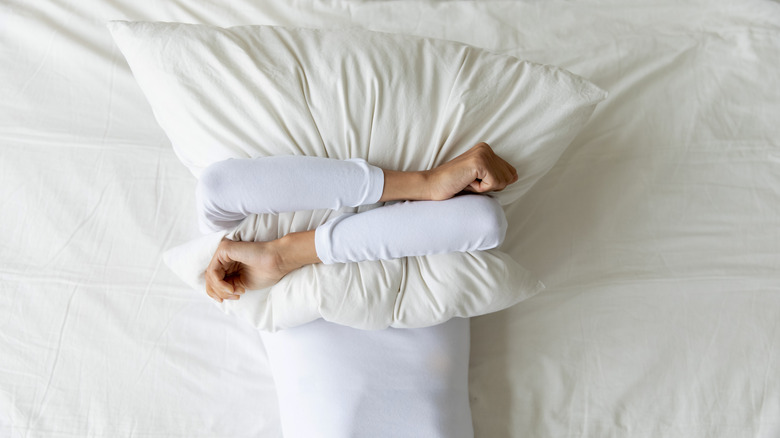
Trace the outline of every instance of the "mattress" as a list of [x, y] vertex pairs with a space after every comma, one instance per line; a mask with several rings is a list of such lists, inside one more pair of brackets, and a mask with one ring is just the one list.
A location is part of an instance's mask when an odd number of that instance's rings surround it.
[[225, 6], [203, 1], [34, 1], [6, 0], [0, 7], [0, 350], [0, 437], [124, 436], [281, 437], [274, 381], [260, 336], [252, 327], [229, 317], [185, 286], [162, 264], [163, 251], [198, 234], [194, 206], [195, 179], [177, 159], [104, 25], [109, 20], [174, 21], [220, 25], [263, 24], [323, 28], [360, 28], [458, 41], [528, 60], [560, 66], [585, 77], [611, 93], [554, 168], [513, 208], [504, 250], [541, 277], [548, 290], [512, 309], [471, 319], [470, 400], [476, 437], [780, 437], [780, 154], [780, 4], [770, 0], [722, 1], [419, 1], [235, 1]]

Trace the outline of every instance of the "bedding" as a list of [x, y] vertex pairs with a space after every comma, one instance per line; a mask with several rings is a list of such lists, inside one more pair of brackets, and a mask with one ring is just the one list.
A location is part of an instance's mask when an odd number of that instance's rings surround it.
[[587, 80], [556, 67], [531, 63], [471, 46], [448, 41], [353, 29], [343, 30], [288, 28], [276, 26], [241, 26], [229, 28], [178, 23], [112, 21], [107, 25], [180, 159], [197, 178], [206, 166], [225, 159], [275, 155], [310, 155], [341, 159], [362, 158], [376, 166], [398, 170], [426, 170], [451, 160], [481, 141], [489, 142], [500, 156], [518, 168], [519, 180], [495, 196], [503, 206], [516, 201], [551, 168], [607, 93]]
[[[452, 42], [356, 30], [338, 31], [256, 26], [224, 28], [177, 23], [111, 22], [108, 26], [181, 160], [198, 177], [207, 165], [229, 158], [299, 154], [343, 159], [364, 158], [376, 166], [398, 170], [420, 170], [440, 165], [461, 154], [482, 139], [489, 139], [497, 153], [519, 169], [520, 180], [494, 195], [503, 205], [515, 201], [549, 170], [605, 93], [588, 81], [557, 68], [529, 63]], [[320, 318], [357, 328], [420, 327], [438, 324], [454, 316], [469, 317], [502, 310], [536, 294], [543, 287], [528, 271], [497, 250], [482, 252], [456, 253], [339, 265], [309, 265], [290, 274], [261, 294], [246, 294], [241, 300], [218, 303], [225, 311], [247, 319], [261, 330], [279, 330]], [[273, 240], [292, 232], [310, 230], [333, 217], [335, 212], [316, 210], [249, 219], [227, 237], [233, 240]], [[218, 232], [165, 254], [167, 264], [193, 287], [205, 293], [205, 270], [225, 232]]]
[[588, 437], [773, 438], [780, 435], [780, 276], [778, 139], [780, 6], [769, 0], [503, 1], [235, 1], [227, 5], [201, 1], [87, 0], [76, 2], [7, 0], [0, 8], [0, 350], [0, 436], [21, 437], [189, 436], [194, 437], [283, 437], [277, 390], [266, 347], [254, 326], [220, 312], [208, 297], [195, 293], [160, 260], [165, 249], [199, 236], [193, 213], [195, 177], [180, 161], [105, 26], [108, 20], [189, 22], [227, 27], [249, 25], [368, 30], [455, 41], [533, 62], [561, 66], [610, 92], [550, 171], [506, 211], [510, 224], [503, 250], [545, 282], [545, 292], [503, 311], [470, 319], [469, 398], [475, 437]]

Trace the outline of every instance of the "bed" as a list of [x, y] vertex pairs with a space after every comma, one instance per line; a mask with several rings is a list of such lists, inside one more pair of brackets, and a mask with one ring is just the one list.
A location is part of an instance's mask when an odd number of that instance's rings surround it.
[[780, 4], [773, 1], [418, 1], [236, 1], [224, 6], [210, 2], [97, 0], [24, 2], [11, 0], [0, 6], [0, 206], [0, 437], [121, 436], [282, 437], [277, 391], [266, 348], [257, 329], [225, 314], [180, 281], [162, 262], [164, 251], [199, 234], [194, 213], [195, 179], [177, 159], [105, 25], [108, 20], [166, 21], [227, 26], [256, 24], [335, 29], [355, 28], [456, 41], [538, 63], [560, 66], [591, 81], [610, 93], [549, 173], [506, 213], [512, 218], [503, 249], [545, 283], [546, 291], [505, 311], [471, 318], [467, 392], [476, 437], [780, 437], [780, 60]]

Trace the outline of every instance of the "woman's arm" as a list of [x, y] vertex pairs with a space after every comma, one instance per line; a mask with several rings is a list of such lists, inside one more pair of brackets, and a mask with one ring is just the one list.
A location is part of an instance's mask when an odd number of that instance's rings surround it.
[[213, 299], [236, 299], [247, 290], [261, 289], [273, 285], [288, 273], [308, 264], [325, 263], [329, 264], [391, 259], [409, 256], [427, 255], [458, 251], [476, 251], [494, 248], [502, 243], [507, 229], [507, 222], [501, 207], [494, 198], [471, 194], [442, 201], [408, 201], [384, 206], [361, 213], [345, 213], [312, 230], [290, 233], [279, 239], [270, 241], [236, 242], [226, 239], [221, 242], [206, 272], [207, 292]]
[[481, 143], [449, 162], [430, 170], [408, 172], [382, 169], [361, 159], [342, 160], [303, 156], [280, 156], [249, 159], [230, 159], [212, 164], [200, 176], [196, 192], [199, 222], [204, 233], [237, 226], [249, 214], [277, 214], [284, 212], [318, 209], [335, 209], [396, 200], [445, 200], [463, 191], [479, 193], [500, 190], [517, 180], [516, 170], [502, 159], [485, 143]]
[[[342, 228], [359, 228], [366, 223], [361, 246], [378, 246], [366, 254], [388, 254], [395, 257], [422, 254], [430, 248], [431, 252], [477, 250], [497, 246], [503, 238], [507, 221], [495, 200], [485, 205], [478, 199], [464, 199], [454, 209], [434, 202], [428, 207], [422, 205], [385, 207], [358, 215], [361, 220], [342, 223]], [[315, 243], [316, 230], [292, 233], [270, 242], [237, 242], [223, 240], [206, 271], [207, 293], [216, 300], [236, 299], [248, 289], [257, 289], [271, 286], [289, 272], [308, 264], [321, 263]], [[407, 200], [446, 200], [461, 192], [478, 193], [501, 190], [518, 179], [515, 169], [493, 152], [487, 143], [481, 143], [451, 161], [431, 170], [410, 172], [382, 170], [384, 177], [380, 201]], [[407, 234], [407, 245], [393, 249], [373, 238], [393, 225], [398, 228], [383, 239], [387, 242], [396, 242]], [[391, 210], [394, 216], [389, 220], [373, 218]], [[468, 220], [459, 220], [464, 210], [469, 212]], [[412, 248], [414, 254], [404, 254], [405, 248]], [[255, 178], [254, 173], [248, 172], [246, 177]], [[355, 193], [365, 192], [359, 186]]]
[[425, 171], [412, 171], [408, 172], [383, 169], [384, 177], [384, 187], [380, 202], [399, 200], [443, 200], [448, 199], [463, 191], [477, 193], [502, 190], [508, 185], [518, 180], [516, 169], [496, 154], [488, 144], [483, 142], [476, 145], [468, 151], [452, 160], [431, 170]]

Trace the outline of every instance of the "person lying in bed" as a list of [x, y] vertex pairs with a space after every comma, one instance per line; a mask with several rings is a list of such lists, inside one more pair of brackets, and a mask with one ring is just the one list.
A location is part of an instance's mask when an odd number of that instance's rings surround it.
[[501, 190], [518, 180], [516, 169], [496, 154], [484, 141], [452, 160], [431, 170], [407, 172], [380, 169], [361, 159], [342, 160], [302, 156], [261, 157], [252, 159], [230, 159], [212, 164], [201, 175], [196, 192], [199, 222], [204, 232], [228, 229], [237, 225], [250, 214], [269, 214], [318, 209], [336, 209], [390, 201], [403, 201], [359, 213], [341, 214], [313, 230], [291, 233], [273, 241], [245, 242], [223, 239], [206, 270], [207, 293], [215, 300], [238, 299], [247, 290], [258, 290], [273, 285], [288, 273], [305, 265], [319, 263], [328, 264], [390, 259], [457, 251], [485, 250], [497, 247], [504, 240], [507, 224], [502, 208], [493, 197], [477, 194]]

